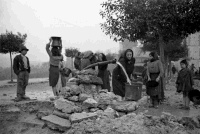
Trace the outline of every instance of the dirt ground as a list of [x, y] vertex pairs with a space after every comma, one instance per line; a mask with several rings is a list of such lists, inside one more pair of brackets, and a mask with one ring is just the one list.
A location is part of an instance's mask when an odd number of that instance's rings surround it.
[[[49, 100], [50, 97], [53, 97], [52, 89], [49, 86], [47, 82], [43, 83], [40, 83], [28, 85], [26, 92], [27, 96], [28, 96], [32, 99], [37, 99], [34, 101], [28, 101], [30, 102], [25, 101], [16, 103], [11, 100], [14, 99], [16, 95], [16, 86], [13, 86], [0, 88], [0, 123], [1, 121], [0, 130], [0, 134], [59, 134], [59, 132], [53, 131], [47, 128], [44, 124], [44, 123], [39, 120], [36, 119], [36, 115], [35, 115], [38, 110], [45, 110], [47, 109], [51, 111], [53, 110], [53, 104]], [[160, 116], [163, 112], [168, 112], [177, 117], [181, 117], [190, 116], [200, 115], [200, 108], [198, 107], [194, 107], [192, 103], [190, 105], [191, 110], [183, 110], [179, 108], [182, 103], [182, 95], [175, 92], [176, 91], [173, 80], [171, 83], [167, 85], [167, 90], [165, 91], [166, 101], [158, 107], [160, 109], [156, 109], [148, 108], [148, 102], [140, 107], [135, 113], [145, 112], [146, 113], [150, 115]], [[35, 101], [38, 100], [40, 101]]]

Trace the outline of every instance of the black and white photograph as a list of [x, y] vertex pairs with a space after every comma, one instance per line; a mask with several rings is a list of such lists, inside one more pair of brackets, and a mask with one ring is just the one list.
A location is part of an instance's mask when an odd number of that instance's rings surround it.
[[200, 0], [73, 0], [0, 0], [0, 134], [200, 134]]

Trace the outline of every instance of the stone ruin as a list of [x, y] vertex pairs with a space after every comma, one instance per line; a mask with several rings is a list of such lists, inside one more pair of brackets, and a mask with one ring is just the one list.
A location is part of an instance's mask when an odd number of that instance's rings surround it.
[[46, 125], [51, 129], [60, 131], [66, 134], [78, 134], [87, 133], [106, 134], [127, 133], [148, 134], [161, 133], [159, 134], [178, 133], [185, 133], [187, 128], [200, 128], [200, 117], [194, 119], [188, 118], [184, 118], [180, 119], [176, 118], [169, 113], [165, 113], [160, 117], [147, 115], [144, 113], [135, 114], [133, 111], [137, 110], [140, 105], [147, 103], [147, 96], [143, 96], [139, 101], [122, 101], [121, 97], [113, 94], [112, 92], [109, 92], [105, 89], [101, 89], [102, 80], [97, 77], [97, 72], [90, 69], [78, 72], [76, 78], [72, 78], [66, 87], [64, 87], [60, 93], [60, 96], [54, 100], [54, 111], [50, 113], [47, 113], [40, 111], [37, 113], [37, 117], [45, 122]]
[[64, 87], [60, 93], [58, 98], [54, 100], [54, 105], [55, 109], [53, 113], [47, 116], [40, 114], [39, 118], [43, 120], [47, 123], [49, 127], [53, 129], [57, 129], [61, 131], [65, 131], [69, 129], [71, 125], [71, 124], [75, 123], [80, 122], [87, 119], [96, 119], [101, 116], [105, 116], [110, 118], [114, 118], [119, 117], [128, 113], [135, 111], [138, 107], [138, 103], [136, 102], [123, 102], [121, 97], [116, 95], [111, 92], [108, 92], [107, 89], [102, 89], [101, 86], [102, 82], [101, 78], [97, 77], [97, 73], [95, 70], [89, 69], [78, 72], [76, 78], [73, 78], [69, 80], [71, 82], [68, 82], [66, 87]]

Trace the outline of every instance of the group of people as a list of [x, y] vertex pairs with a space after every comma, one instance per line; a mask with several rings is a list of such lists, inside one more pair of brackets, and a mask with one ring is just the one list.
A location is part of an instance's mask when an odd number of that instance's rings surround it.
[[[82, 53], [80, 52], [78, 52], [75, 57], [74, 64], [75, 69], [80, 70], [82, 70], [90, 65], [98, 62], [102, 62], [107, 61], [107, 58], [105, 54], [103, 53], [97, 53], [99, 54], [95, 53], [95, 54], [91, 51], [87, 51]], [[103, 82], [102, 89], [107, 89], [109, 91], [111, 90], [110, 83], [110, 77], [111, 75], [109, 70], [108, 72], [108, 64], [103, 64], [105, 65], [98, 65], [98, 74], [97, 76], [101, 78]], [[95, 65], [94, 67], [91, 68], [94, 69], [95, 69]]]
[[[146, 86], [146, 92], [150, 97], [150, 107], [154, 108], [158, 108], [159, 103], [164, 99], [163, 80], [164, 71], [163, 66], [156, 52], [151, 52], [149, 55], [150, 60], [147, 62], [146, 67], [142, 75], [144, 83]], [[118, 62], [123, 66], [123, 68], [117, 64], [112, 73], [112, 83], [113, 93], [122, 97], [123, 99], [125, 96], [125, 84], [133, 80], [135, 60], [133, 51], [131, 49], [127, 49], [119, 58]], [[49, 56], [49, 84], [52, 88], [54, 96], [59, 96], [59, 91], [58, 89], [66, 86], [66, 80], [65, 76], [61, 75], [60, 71], [63, 66], [63, 56], [61, 53], [62, 47], [54, 47], [50, 48], [51, 39], [50, 42], [46, 44], [46, 51]], [[14, 59], [13, 67], [14, 71], [17, 76], [17, 96], [14, 100], [19, 101], [26, 99], [31, 99], [25, 95], [26, 86], [28, 85], [29, 74], [31, 70], [29, 60], [26, 56], [28, 49], [23, 45], [20, 50], [21, 55], [17, 55]], [[189, 92], [191, 91], [194, 84], [191, 72], [188, 68], [188, 64], [186, 60], [182, 60], [180, 63], [182, 69], [179, 71], [177, 80], [176, 82], [177, 92], [183, 92], [183, 100], [185, 109], [189, 109], [189, 103], [190, 101], [189, 96]], [[75, 60], [74, 65], [77, 70], [81, 70], [90, 65], [96, 62], [108, 61], [104, 53], [95, 54], [91, 51], [87, 51], [83, 53], [77, 53]], [[102, 89], [108, 89], [108, 91], [111, 91], [110, 82], [109, 78], [110, 74], [108, 70], [107, 71], [108, 65], [106, 64], [102, 65], [98, 65], [98, 75], [103, 81]]]

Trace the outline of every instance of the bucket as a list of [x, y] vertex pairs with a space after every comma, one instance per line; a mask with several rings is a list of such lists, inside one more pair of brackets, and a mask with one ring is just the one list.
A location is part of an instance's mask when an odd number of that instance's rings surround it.
[[126, 85], [125, 83], [125, 100], [130, 101], [139, 101], [137, 100], [141, 99], [142, 87], [142, 83], [140, 82], [132, 82], [131, 85], [127, 83]]
[[61, 41], [61, 37], [57, 37], [53, 36], [52, 38], [51, 36], [52, 41], [51, 46], [54, 47], [62, 47]]

